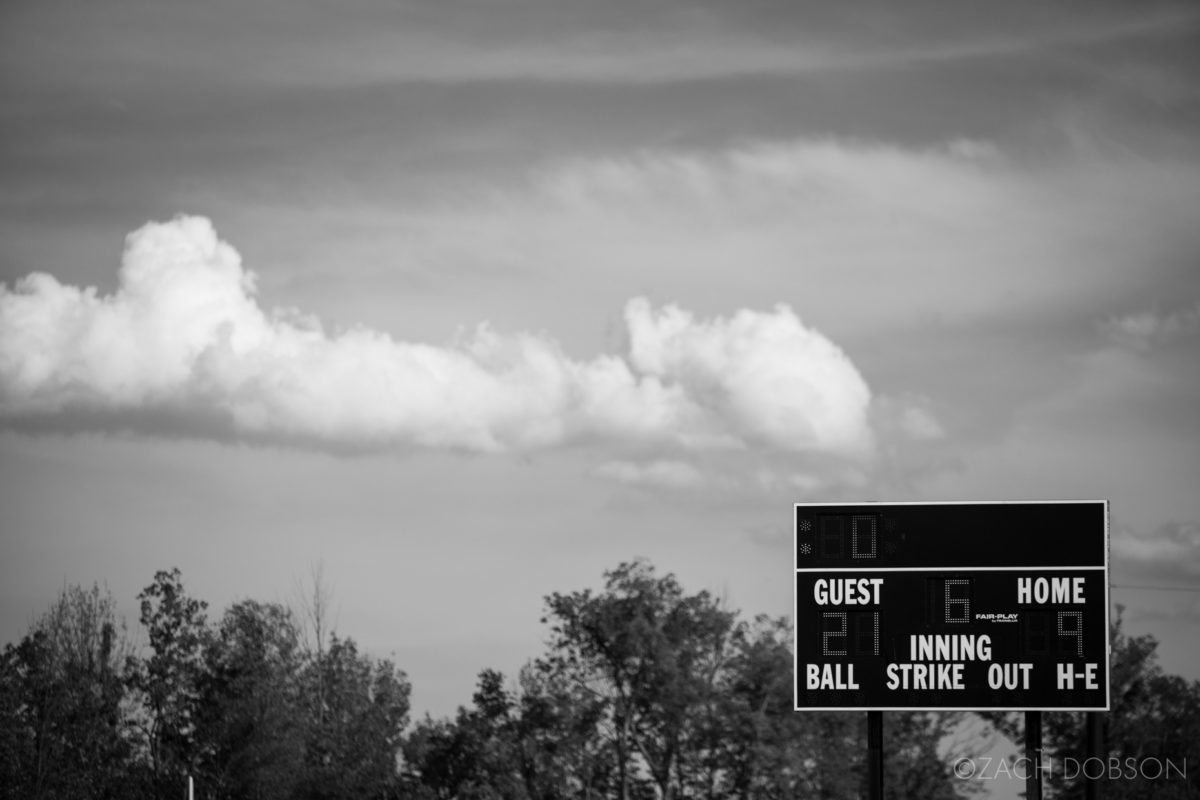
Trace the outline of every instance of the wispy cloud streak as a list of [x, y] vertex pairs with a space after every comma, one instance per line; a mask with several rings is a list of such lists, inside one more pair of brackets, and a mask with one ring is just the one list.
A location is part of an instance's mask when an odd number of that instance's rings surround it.
[[1103, 334], [1118, 345], [1139, 351], [1145, 351], [1168, 346], [1178, 341], [1200, 336], [1200, 302], [1192, 306], [1172, 311], [1143, 311], [1110, 318], [1101, 324], [1100, 329]]

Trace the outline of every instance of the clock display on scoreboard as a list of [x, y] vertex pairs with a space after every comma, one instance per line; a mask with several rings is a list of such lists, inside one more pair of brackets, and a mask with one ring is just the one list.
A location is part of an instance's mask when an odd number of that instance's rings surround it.
[[1107, 503], [1096, 502], [808, 505], [795, 506], [795, 708], [848, 709], [958, 708], [1099, 710], [1108, 708], [1108, 612]]

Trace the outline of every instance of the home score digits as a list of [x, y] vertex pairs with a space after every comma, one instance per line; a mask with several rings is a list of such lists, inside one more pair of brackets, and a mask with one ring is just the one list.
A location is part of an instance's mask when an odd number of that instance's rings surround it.
[[795, 708], [884, 710], [917, 708], [1101, 710], [1108, 707], [1108, 651], [1107, 506], [1106, 502], [795, 505]]

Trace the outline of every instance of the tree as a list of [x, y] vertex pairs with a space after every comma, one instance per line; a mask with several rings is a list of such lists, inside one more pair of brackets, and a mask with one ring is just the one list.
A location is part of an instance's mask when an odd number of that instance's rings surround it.
[[[659, 578], [645, 562], [631, 562], [607, 573], [604, 591], [552, 595], [547, 598], [550, 652], [536, 662], [537, 674], [574, 691], [573, 702], [586, 698], [596, 712], [596, 729], [611, 756], [614, 794], [619, 798], [651, 796], [659, 798], [844, 798], [860, 796], [865, 789], [865, 714], [794, 712], [792, 631], [788, 620], [759, 617], [747, 625], [706, 592], [686, 594], [672, 575]], [[955, 797], [955, 782], [937, 747], [960, 718], [952, 714], [889, 714], [885, 719], [889, 740], [886, 768], [890, 797]]]
[[504, 689], [502, 675], [492, 670], [484, 670], [480, 675], [473, 708], [460, 707], [454, 720], [435, 721], [427, 717], [416, 728], [404, 744], [405, 759], [424, 788], [435, 798], [467, 798], [495, 800], [526, 798], [513, 757], [514, 753], [511, 725], [512, 700]]
[[592, 692], [547, 667], [545, 662], [533, 662], [523, 667], [519, 676], [520, 696], [516, 699], [514, 728], [520, 773], [528, 796], [533, 800], [568, 797], [587, 799], [608, 797], [614, 783], [615, 751], [602, 732], [606, 714], [606, 702]]
[[790, 646], [790, 627], [787, 621], [760, 616], [750, 625], [738, 625], [733, 642], [733, 653], [721, 683], [722, 704], [718, 716], [727, 733], [720, 741], [719, 761], [722, 777], [720, 788], [728, 797], [792, 797], [807, 771], [800, 754], [810, 726], [803, 724], [810, 718], [797, 715], [792, 708], [792, 654]]
[[145, 733], [148, 742], [153, 785], [156, 794], [169, 796], [178, 793], [195, 765], [197, 754], [195, 734], [200, 702], [199, 689], [205, 671], [204, 654], [211, 637], [205, 614], [207, 604], [188, 595], [183, 586], [180, 569], [174, 568], [169, 571], [157, 571], [152, 583], [139, 594], [141, 624], [146, 628], [152, 654], [135, 676], [134, 686], [141, 691], [148, 714], [148, 729]]
[[599, 730], [605, 707], [594, 696], [536, 662], [522, 668], [516, 689], [506, 688], [503, 674], [487, 668], [480, 673], [471, 708], [460, 708], [454, 720], [423, 720], [405, 740], [405, 759], [414, 777], [430, 798], [502, 798], [506, 800], [555, 800], [572, 797], [594, 800], [610, 796], [614, 775], [612, 751]]
[[[205, 620], [206, 603], [187, 594], [179, 570], [160, 571], [138, 597], [150, 653], [143, 661], [134, 655], [110, 594], [68, 586], [22, 640], [0, 650], [0, 798], [146, 798], [180, 796], [188, 775], [195, 776], [200, 797], [234, 800], [296, 800], [370, 797], [395, 800], [404, 795], [397, 760], [410, 706], [411, 686], [391, 661], [362, 655], [353, 640], [325, 629], [326, 598], [316, 572], [317, 600], [308, 617], [316, 650], [306, 650], [292, 612], [280, 604], [244, 600], [229, 607], [214, 628]], [[472, 712], [482, 722], [480, 742], [500, 759], [493, 720]], [[492, 699], [480, 700], [491, 716]]]
[[[1111, 711], [1104, 715], [1102, 758], [1117, 758], [1121, 766], [1122, 779], [1106, 782], [1104, 796], [1122, 800], [1190, 798], [1200, 795], [1200, 775], [1193, 771], [1186, 778], [1157, 776], [1157, 766], [1169, 761], [1185, 772], [1187, 763], [1200, 764], [1200, 681], [1188, 681], [1178, 676], [1166, 674], [1157, 661], [1157, 640], [1149, 635], [1130, 637], [1122, 629], [1123, 608], [1119, 607], [1112, 629]], [[1081, 714], [1053, 715], [1046, 738], [1063, 757], [1073, 756], [1081, 763], [1086, 753], [1083, 737], [1084, 720]], [[1068, 781], [1064, 773], [1056, 784], [1062, 797], [1083, 797], [1082, 781]], [[1136, 766], [1131, 770], [1126, 767], [1130, 758]]]
[[388, 660], [375, 661], [359, 653], [353, 639], [339, 639], [336, 634], [331, 637], [329, 647], [308, 662], [304, 671], [302, 686], [307, 715], [305, 750], [305, 797], [316, 799], [378, 797], [396, 783], [397, 759], [409, 709], [410, 686], [404, 675]]
[[287, 607], [245, 599], [226, 610], [217, 632], [205, 648], [205, 668], [199, 684], [200, 713], [197, 722], [196, 737], [200, 760], [199, 771], [206, 797], [272, 800], [291, 797], [303, 774], [304, 754], [304, 726], [299, 694], [300, 653], [298, 631]]
[[718, 780], [709, 797], [764, 798], [788, 798], [803, 797], [832, 798], [855, 797], [861, 794], [865, 744], [863, 715], [826, 712], [797, 713], [793, 708], [793, 669], [792, 628], [789, 620], [761, 615], [748, 624], [740, 624], [735, 631], [732, 656], [719, 684], [721, 703], [716, 725], [726, 732], [716, 759]]
[[721, 607], [706, 591], [687, 596], [672, 574], [658, 578], [649, 564], [638, 561], [622, 564], [606, 574], [605, 591], [597, 596], [586, 590], [566, 595], [556, 593], [546, 598], [548, 612], [544, 620], [551, 623], [550, 653], [544, 662], [545, 668], [567, 677], [605, 703], [609, 734], [616, 756], [618, 798], [629, 800], [634, 782], [642, 780], [641, 765], [662, 800], [670, 800], [681, 784], [682, 748], [699, 711], [708, 700], [715, 674], [724, 658], [735, 615]]
[[111, 595], [94, 584], [90, 591], [74, 585], [65, 587], [47, 613], [40, 618], [17, 646], [7, 645], [0, 659], [0, 742], [6, 755], [0, 762], [0, 786], [8, 797], [37, 798], [83, 797], [104, 798], [123, 796], [124, 769], [133, 748], [122, 705], [131, 650]]

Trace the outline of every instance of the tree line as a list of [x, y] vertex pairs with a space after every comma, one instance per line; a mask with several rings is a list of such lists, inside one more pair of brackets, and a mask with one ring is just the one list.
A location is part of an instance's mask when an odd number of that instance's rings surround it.
[[[410, 720], [411, 684], [394, 662], [361, 652], [354, 640], [328, 628], [328, 597], [317, 574], [298, 608], [248, 599], [234, 603], [210, 621], [206, 602], [188, 594], [179, 570], [160, 571], [137, 598], [145, 644], [136, 649], [108, 592], [68, 585], [19, 642], [6, 645], [0, 658], [0, 797], [14, 798], [179, 798], [190, 776], [200, 800], [365, 798], [427, 800], [658, 800], [862, 797], [865, 792], [865, 714], [793, 712], [793, 661], [789, 621], [762, 616], [747, 620], [707, 592], [687, 593], [672, 574], [660, 575], [648, 562], [633, 560], [605, 573], [603, 589], [551, 594], [545, 598], [546, 649], [511, 677], [487, 668], [480, 673], [471, 703], [449, 718]], [[887, 796], [944, 800], [983, 790], [981, 784], [954, 778], [951, 761], [988, 745], [976, 735], [960, 736], [963, 713], [885, 714]], [[1122, 702], [1135, 705], [1139, 721], [1109, 724], [1109, 734], [1122, 745], [1187, 716], [1193, 736], [1179, 757], [1197, 748], [1200, 686], [1154, 672], [1152, 640], [1120, 638]], [[1071, 715], [1055, 715], [1048, 727], [1047, 748], [1077, 746]], [[1011, 720], [994, 714], [993, 725], [1011, 729]]]

